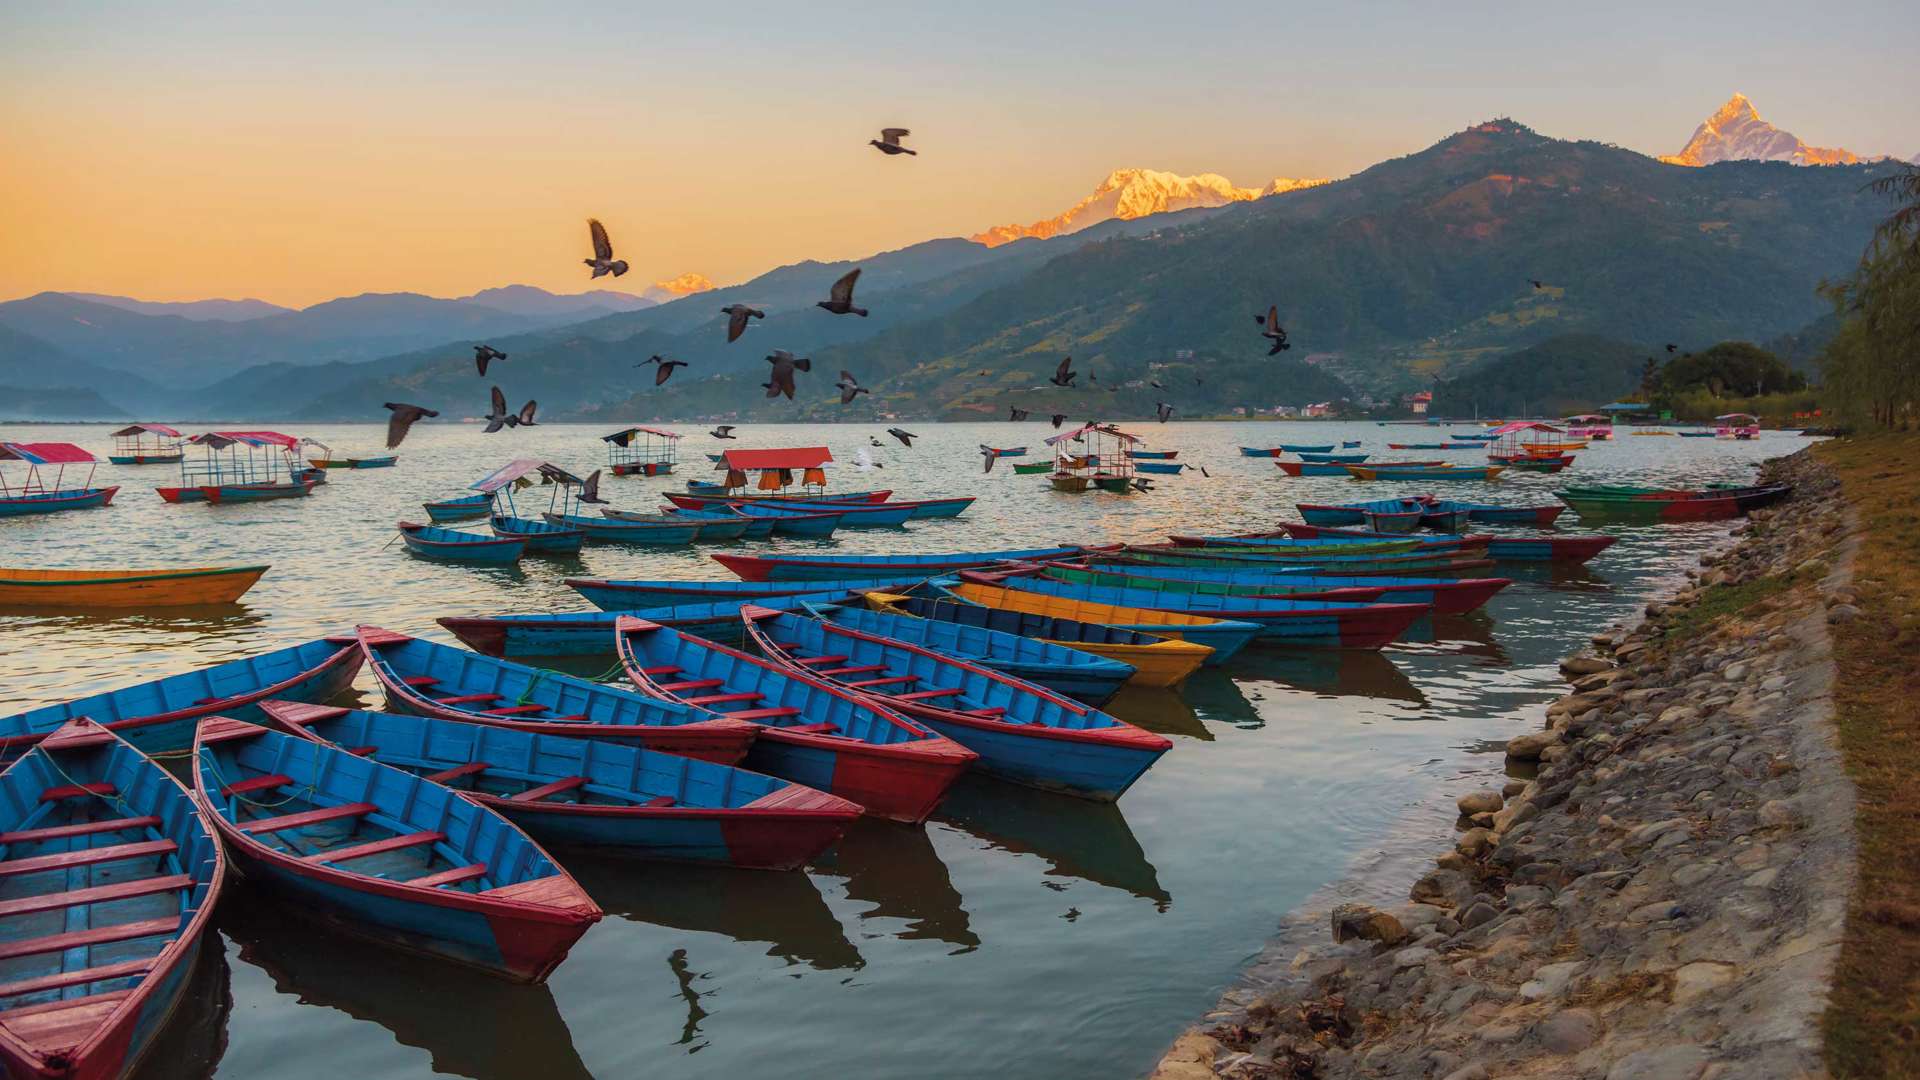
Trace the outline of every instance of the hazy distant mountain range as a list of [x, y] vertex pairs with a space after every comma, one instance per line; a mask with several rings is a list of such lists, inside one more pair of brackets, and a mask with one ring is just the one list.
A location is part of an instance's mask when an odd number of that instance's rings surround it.
[[[543, 416], [609, 419], [934, 417], [1005, 416], [1007, 405], [1086, 416], [1142, 416], [1166, 400], [1179, 416], [1417, 389], [1506, 355], [1576, 334], [1587, 357], [1671, 341], [1690, 348], [1728, 337], [1766, 340], [1802, 329], [1825, 312], [1813, 286], [1851, 267], [1885, 204], [1860, 189], [1885, 163], [1805, 169], [1757, 161], [1678, 169], [1616, 146], [1551, 139], [1501, 119], [1343, 179], [1266, 196], [1219, 178], [1119, 169], [1081, 206], [1027, 229], [1054, 235], [934, 240], [852, 261], [796, 263], [721, 289], [691, 274], [659, 288], [702, 291], [672, 299], [598, 290], [569, 297], [515, 285], [448, 300], [409, 294], [375, 294], [256, 314], [246, 301], [139, 307], [140, 302], [49, 293], [0, 305], [0, 389], [91, 388], [108, 407], [149, 419], [379, 419], [382, 400], [409, 400], [442, 410], [447, 420], [480, 414], [495, 380], [515, 400], [540, 399]], [[814, 359], [797, 402], [764, 399], [765, 353], [778, 346]], [[830, 316], [814, 307], [833, 279], [858, 264], [868, 318]], [[1277, 303], [1296, 348], [1268, 359], [1251, 316]], [[738, 300], [768, 312], [739, 343], [725, 343], [720, 307]], [[843, 366], [874, 390], [843, 411], [828, 387]], [[1077, 392], [1047, 388], [1043, 376], [1067, 353], [1086, 373]], [[690, 362], [663, 388], [635, 365], [656, 353]], [[472, 370], [470, 345], [483, 339], [510, 353], [481, 381]], [[1740, 147], [1774, 147], [1737, 116], [1711, 128]]]

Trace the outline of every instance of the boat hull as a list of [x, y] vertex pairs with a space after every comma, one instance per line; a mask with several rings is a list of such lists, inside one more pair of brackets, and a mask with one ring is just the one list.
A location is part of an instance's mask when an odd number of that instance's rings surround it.
[[920, 583], [927, 575], [904, 578], [822, 582], [809, 580], [792, 582], [739, 582], [617, 581], [602, 579], [566, 579], [566, 584], [603, 611], [638, 612], [646, 609], [731, 600], [759, 601], [770, 597], [785, 597], [816, 592], [902, 591]]
[[866, 557], [799, 556], [716, 554], [711, 557], [745, 582], [828, 580], [847, 580], [868, 577], [898, 580], [910, 576], [934, 576], [1011, 561], [1058, 558], [1076, 554], [1087, 549], [1075, 546], [1009, 550], [936, 556]]
[[412, 526], [402, 523], [399, 533], [407, 549], [414, 555], [438, 561], [489, 564], [506, 564], [519, 562], [527, 546], [526, 540], [512, 537], [485, 537], [474, 534], [462, 534], [455, 530]]
[[248, 591], [270, 567], [263, 566], [217, 567], [138, 571], [102, 571], [0, 570], [0, 607], [73, 608], [98, 610], [229, 604]]
[[1099, 624], [1208, 647], [1213, 651], [1204, 658], [1203, 666], [1222, 666], [1262, 632], [1257, 624], [1204, 616], [1165, 612], [1154, 609], [1085, 601], [1006, 588], [1002, 583], [962, 573], [962, 584], [951, 589], [952, 594], [967, 602], [1007, 610]]
[[494, 515], [489, 518], [490, 527], [496, 537], [524, 542], [526, 552], [554, 554], [574, 554], [582, 550], [585, 538], [584, 532], [530, 519]]
[[110, 504], [120, 487], [112, 486], [107, 488], [41, 493], [23, 496], [0, 497], [0, 517], [20, 516], [104, 507]]
[[491, 512], [492, 496], [480, 495], [465, 498], [422, 504], [432, 522], [441, 523], [469, 520], [488, 517]]
[[108, 459], [112, 464], [121, 465], [178, 464], [183, 460], [184, 455], [180, 453], [160, 453], [156, 454], [143, 454], [109, 455]]

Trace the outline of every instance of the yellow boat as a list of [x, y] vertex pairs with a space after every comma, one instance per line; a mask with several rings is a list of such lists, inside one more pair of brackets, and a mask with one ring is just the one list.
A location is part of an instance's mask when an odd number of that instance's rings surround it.
[[259, 565], [238, 567], [207, 567], [139, 570], [85, 570], [0, 568], [0, 607], [123, 609], [224, 604], [234, 602], [254, 585], [270, 567]]
[[[1202, 663], [1209, 666], [1224, 662], [1260, 632], [1261, 627], [1251, 623], [1210, 618], [1178, 612], [1134, 608], [1066, 598], [970, 582], [945, 586], [947, 590], [965, 601], [992, 608], [1113, 626], [1169, 639], [1177, 643], [1205, 648], [1210, 651], [1201, 657]], [[1131, 656], [1103, 651], [1111, 646], [1090, 647], [1077, 642], [1062, 641], [1057, 643], [1138, 664]], [[1181, 650], [1166, 650], [1161, 655], [1177, 655]]]
[[[1098, 642], [1039, 637], [1038, 640], [1129, 664], [1136, 670], [1126, 681], [1128, 685], [1167, 688], [1178, 686], [1203, 665], [1214, 651], [1210, 646], [1142, 632], [1140, 636], [1161, 638], [1150, 643]], [[909, 597], [880, 592], [864, 594], [871, 608], [895, 614], [912, 615], [902, 607]], [[1010, 606], [982, 605], [1008, 611], [1020, 610]], [[960, 586], [956, 593], [965, 588], [986, 588], [978, 586]], [[1078, 620], [1091, 623], [1095, 620]]]

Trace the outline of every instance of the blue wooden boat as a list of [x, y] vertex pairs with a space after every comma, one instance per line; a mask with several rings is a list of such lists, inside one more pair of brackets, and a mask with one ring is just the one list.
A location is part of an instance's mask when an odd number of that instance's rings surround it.
[[[524, 614], [441, 618], [436, 621], [469, 647], [486, 655], [510, 659], [614, 655], [612, 632], [620, 611], [588, 611], [552, 614]], [[719, 643], [737, 645], [744, 643], [744, 631], [738, 614], [741, 604], [750, 602], [778, 610], [791, 610], [803, 602], [836, 603], [854, 599], [854, 594], [839, 592], [804, 592], [793, 595], [690, 604], [631, 612], [639, 617]]]
[[[26, 475], [20, 484], [10, 486], [0, 471], [0, 517], [29, 515], [108, 506], [119, 487], [96, 488], [91, 486], [96, 459], [85, 449], [71, 443], [26, 443], [0, 442], [0, 462], [19, 460], [27, 463]], [[64, 487], [64, 469], [69, 465], [86, 465], [86, 480], [73, 487]], [[40, 471], [44, 466], [54, 469], [54, 478], [49, 483]]]
[[792, 671], [827, 680], [907, 714], [979, 754], [979, 770], [1014, 782], [1099, 801], [1116, 801], [1171, 745], [1170, 741], [1024, 680], [914, 644], [814, 618], [750, 607], [743, 610], [749, 634], [763, 654]]
[[972, 496], [915, 500], [894, 500], [878, 503], [826, 498], [810, 500], [797, 500], [803, 505], [810, 505], [828, 509], [850, 507], [858, 512], [868, 512], [877, 507], [896, 509], [905, 508], [910, 510], [908, 520], [959, 517], [976, 499]]
[[[195, 745], [194, 790], [204, 812], [247, 879], [342, 930], [517, 981], [542, 982], [602, 913], [581, 887], [531, 839], [495, 811], [424, 777], [379, 763], [326, 743], [216, 716], [201, 723]], [[557, 793], [537, 788], [521, 793], [527, 802]]]
[[422, 504], [432, 522], [441, 523], [488, 517], [492, 511], [492, 494], [477, 494]]
[[436, 560], [498, 564], [517, 562], [527, 547], [527, 541], [516, 537], [484, 536], [459, 530], [401, 521], [398, 527], [403, 542], [413, 554]]
[[[278, 726], [447, 786], [501, 814], [543, 843], [643, 858], [711, 863], [754, 869], [792, 870], [805, 864], [835, 842], [862, 811], [856, 803], [784, 780], [721, 764], [594, 740], [531, 733], [423, 717], [331, 707], [269, 702], [264, 710]], [[546, 797], [525, 798], [528, 791], [548, 789]]]
[[1242, 446], [1238, 448], [1242, 456], [1255, 457], [1277, 457], [1281, 451], [1277, 448], [1258, 448]]
[[1002, 583], [986, 578], [970, 578], [966, 572], [959, 578], [936, 579], [925, 586], [934, 596], [999, 610], [1106, 625], [1143, 634], [1203, 645], [1213, 650], [1204, 660], [1204, 666], [1221, 666], [1260, 634], [1263, 628], [1252, 622], [1102, 603], [1006, 588]]
[[1390, 534], [1408, 534], [1419, 528], [1427, 505], [1416, 499], [1385, 499], [1336, 505], [1300, 503], [1295, 507], [1307, 523], [1319, 525], [1337, 525], [1358, 524], [1376, 532]]
[[1281, 444], [1276, 448], [1281, 451], [1295, 454], [1320, 453], [1331, 453], [1335, 448], [1334, 444], [1313, 445], [1297, 444]]
[[1137, 449], [1131, 449], [1128, 455], [1137, 460], [1172, 460], [1178, 457], [1179, 451], [1162, 451], [1156, 452]]
[[1510, 506], [1453, 500], [1430, 500], [1428, 505], [1443, 511], [1466, 511], [1470, 522], [1546, 526], [1552, 524], [1568, 508], [1563, 504], [1523, 506]]
[[346, 459], [347, 468], [355, 470], [386, 468], [394, 467], [397, 462], [397, 455], [381, 455], [373, 457]]
[[1420, 527], [1447, 533], [1458, 533], [1465, 529], [1472, 517], [1469, 509], [1444, 506], [1437, 502], [1422, 500], [1423, 508], [1419, 520]]
[[145, 754], [156, 756], [184, 753], [191, 747], [195, 723], [202, 717], [216, 714], [243, 719], [259, 718], [258, 703], [269, 698], [308, 702], [327, 702], [349, 688], [363, 663], [361, 651], [352, 638], [325, 638], [0, 718], [0, 756], [12, 758], [75, 718], [88, 717], [104, 725]]
[[797, 605], [800, 610], [839, 625], [954, 657], [1054, 691], [1097, 707], [1109, 701], [1135, 672], [1133, 665], [1042, 640], [955, 621], [920, 618], [854, 606], [807, 602]]
[[744, 524], [740, 536], [745, 539], [766, 539], [774, 532], [776, 522], [772, 516], [755, 517], [742, 514], [724, 506], [716, 510], [688, 509], [669, 505], [661, 508], [663, 513], [703, 522], [725, 522], [736, 521]]
[[[1210, 584], [1248, 595], [1286, 595], [1312, 592], [1347, 591], [1372, 594], [1369, 598], [1391, 603], [1422, 603], [1432, 605], [1436, 614], [1462, 614], [1479, 608], [1512, 582], [1505, 578], [1436, 578], [1319, 574], [1224, 564], [1214, 567], [1130, 565], [1094, 561], [1087, 567], [1101, 577], [1097, 584], [1124, 584], [1119, 578], [1135, 581], [1164, 580]], [[1074, 581], [1071, 567], [1049, 568], [1047, 574]]]
[[7, 972], [0, 991], [0, 1071], [15, 1077], [120, 1077], [132, 1075], [187, 989], [223, 883], [224, 853], [192, 797], [171, 775], [97, 723], [85, 719], [67, 722], [0, 773], [0, 879], [6, 882], [0, 945]]
[[1293, 476], [1329, 476], [1348, 477], [1345, 463], [1331, 462], [1296, 461], [1277, 461], [1273, 463], [1287, 474]]
[[700, 522], [670, 520], [654, 521], [628, 521], [583, 515], [546, 512], [542, 515], [549, 523], [582, 530], [589, 539], [606, 542], [678, 546], [691, 544], [699, 534]]
[[1399, 467], [1356, 465], [1344, 465], [1345, 469], [1354, 477], [1361, 480], [1476, 481], [1493, 481], [1506, 468], [1501, 465], [1461, 467], [1433, 466], [1427, 467]]
[[773, 531], [785, 535], [820, 537], [830, 536], [840, 527], [845, 515], [841, 510], [802, 510], [764, 502], [743, 502], [726, 505], [739, 513], [750, 517], [771, 519]]
[[916, 575], [924, 577], [1004, 563], [1040, 561], [1074, 555], [1091, 549], [1070, 545], [1054, 547], [932, 554], [846, 555], [842, 554], [753, 556], [734, 554], [716, 554], [711, 557], [747, 582], [851, 579], [866, 576], [900, 579]]
[[1175, 462], [1135, 461], [1133, 468], [1139, 473], [1175, 475], [1179, 474], [1186, 469], [1185, 465]]
[[731, 765], [741, 761], [755, 735], [754, 725], [736, 719], [714, 719], [702, 712], [649, 699], [617, 688], [553, 671], [538, 669], [365, 625], [356, 630], [361, 649], [384, 692], [389, 710], [524, 731], [619, 741]]
[[1356, 448], [1362, 445], [1362, 440], [1350, 440], [1341, 442], [1340, 446], [1344, 449]]
[[523, 541], [527, 552], [571, 554], [581, 551], [585, 538], [584, 531], [535, 519], [495, 514], [490, 517], [490, 527], [497, 537]]
[[1497, 439], [1499, 436], [1489, 433], [1467, 433], [1449, 432], [1449, 438], [1454, 440], [1475, 441], [1485, 442]]
[[1230, 596], [1136, 588], [1074, 584], [1033, 577], [1007, 577], [997, 584], [1019, 591], [1121, 606], [1169, 611], [1254, 623], [1261, 626], [1260, 640], [1301, 647], [1378, 649], [1391, 642], [1432, 609], [1426, 604], [1374, 603], [1356, 604]]
[[1364, 462], [1370, 455], [1365, 453], [1353, 454], [1329, 453], [1302, 453], [1297, 455], [1302, 462], [1319, 463], [1357, 463]]
[[812, 580], [763, 582], [735, 581], [623, 580], [568, 578], [564, 583], [603, 611], [631, 612], [679, 605], [785, 597], [809, 593], [836, 593], [847, 595], [870, 590], [904, 591], [926, 579], [926, 573], [890, 578], [856, 578], [826, 581]]
[[[807, 502], [789, 499], [780, 505], [797, 510], [840, 514], [839, 528], [887, 528], [900, 527], [916, 516], [918, 506], [907, 503], [861, 503]], [[755, 504], [739, 504], [744, 508]]]
[[[874, 815], [910, 823], [924, 822], [956, 779], [978, 758], [974, 752], [887, 707], [819, 678], [634, 617], [618, 621], [615, 635], [620, 661], [630, 681], [644, 693], [714, 715], [749, 719], [762, 727], [747, 762], [753, 768], [850, 799]], [[755, 613], [784, 618], [778, 613], [748, 605], [741, 612], [750, 636]]]
[[696, 526], [695, 542], [716, 542], [738, 540], [744, 537], [753, 521], [743, 516], [727, 516], [696, 517], [675, 513], [648, 513], [602, 508], [600, 512], [606, 518], [621, 522], [644, 522], [670, 524], [692, 524]]

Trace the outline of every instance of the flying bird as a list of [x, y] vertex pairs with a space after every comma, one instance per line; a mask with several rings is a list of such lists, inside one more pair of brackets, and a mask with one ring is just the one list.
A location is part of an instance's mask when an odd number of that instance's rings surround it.
[[1067, 417], [1067, 414], [1050, 414], [1051, 426], [1056, 430], [1060, 428]]
[[1544, 283], [1538, 279], [1529, 279], [1532, 288], [1537, 291], [1544, 289], [1545, 287]]
[[1173, 407], [1163, 402], [1156, 404], [1156, 411], [1159, 422], [1165, 423], [1174, 411]]
[[746, 328], [750, 318], [765, 318], [765, 310], [752, 308], [740, 303], [735, 303], [719, 309], [729, 316], [726, 340], [730, 343], [739, 338]]
[[710, 435], [717, 439], [734, 439], [738, 438], [730, 433], [734, 430], [734, 425], [719, 425], [710, 431]]
[[486, 376], [488, 364], [493, 360], [503, 360], [507, 358], [507, 354], [485, 344], [473, 345], [475, 362], [479, 375]]
[[582, 504], [604, 504], [608, 501], [598, 496], [598, 487], [603, 470], [597, 469], [583, 481], [577, 499]]
[[1071, 370], [1071, 356], [1065, 358], [1058, 364], [1055, 374], [1048, 380], [1055, 385], [1071, 388], [1078, 374]]
[[793, 400], [795, 394], [794, 371], [810, 371], [810, 358], [796, 357], [791, 352], [777, 349], [764, 359], [774, 367], [770, 382], [761, 385], [766, 389], [768, 398], [774, 398], [783, 393], [789, 400]]
[[656, 354], [639, 364], [633, 365], [637, 368], [652, 364], [659, 365], [656, 371], [655, 380], [655, 386], [660, 385], [667, 381], [674, 368], [689, 366], [687, 362], [669, 359]]
[[594, 257], [582, 261], [594, 270], [590, 278], [596, 278], [610, 273], [617, 278], [628, 271], [628, 264], [623, 260], [614, 260], [611, 243], [605, 227], [596, 219], [590, 218], [588, 222]]
[[899, 428], [890, 428], [886, 431], [909, 449], [912, 445], [912, 439], [919, 436]]
[[982, 445], [980, 449], [981, 454], [984, 460], [983, 473], [990, 473], [998, 456], [999, 456], [993, 448]]
[[1677, 346], [1672, 343], [1666, 343], [1665, 348], [1667, 353], [1671, 354], [1677, 351]]
[[845, 405], [853, 400], [856, 395], [863, 393], [871, 394], [869, 389], [858, 385], [857, 381], [847, 370], [841, 370], [840, 379], [835, 385], [841, 392], [841, 404]]
[[988, 370], [981, 370], [976, 374], [980, 377], [989, 377], [992, 373]]
[[1204, 466], [1199, 466], [1198, 468], [1204, 478], [1205, 477], [1210, 478], [1210, 474]]
[[390, 402], [383, 406], [391, 411], [388, 423], [387, 440], [386, 445], [388, 449], [394, 449], [400, 446], [413, 424], [423, 417], [438, 417], [439, 412], [416, 405]]
[[1155, 380], [1150, 380], [1149, 385], [1154, 388], [1159, 389], [1165, 389], [1164, 385]]
[[910, 130], [903, 128], [883, 128], [880, 139], [870, 140], [869, 144], [889, 156], [904, 154], [917, 156], [917, 151], [900, 145], [901, 139], [910, 135]]
[[1026, 420], [1030, 411], [1010, 406], [1010, 422], [1017, 422]]
[[517, 426], [537, 426], [534, 417], [538, 401], [530, 400], [522, 407], [517, 416]]
[[854, 306], [852, 300], [854, 287], [862, 270], [858, 266], [840, 278], [831, 286], [829, 300], [817, 302], [817, 306], [837, 315], [855, 314], [865, 318], [869, 314], [867, 309]]
[[1143, 477], [1135, 477], [1130, 482], [1130, 486], [1139, 491], [1144, 493], [1153, 491], [1153, 482]]
[[870, 436], [870, 441], [869, 445], [875, 447], [880, 447], [884, 445], [876, 436]]
[[509, 412], [504, 394], [499, 387], [495, 386], [491, 388], [491, 410], [485, 417], [487, 425], [483, 433], [496, 433], [505, 426], [517, 426], [519, 422], [518, 416]]
[[1267, 355], [1274, 355], [1291, 347], [1285, 329], [1279, 325], [1277, 305], [1273, 305], [1265, 316], [1255, 315], [1256, 323], [1263, 325], [1262, 336], [1274, 342]]

